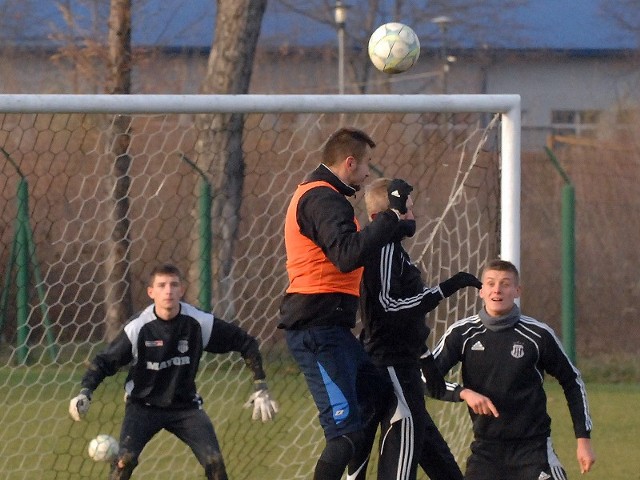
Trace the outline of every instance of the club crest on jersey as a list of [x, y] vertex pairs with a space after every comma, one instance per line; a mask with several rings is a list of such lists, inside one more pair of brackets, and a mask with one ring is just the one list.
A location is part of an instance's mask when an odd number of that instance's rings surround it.
[[512, 347], [511, 354], [514, 358], [522, 358], [524, 355], [524, 346], [523, 344], [519, 342], [515, 342]]
[[180, 353], [184, 353], [188, 351], [189, 347], [188, 346], [188, 341], [186, 340], [179, 340], [177, 348]]

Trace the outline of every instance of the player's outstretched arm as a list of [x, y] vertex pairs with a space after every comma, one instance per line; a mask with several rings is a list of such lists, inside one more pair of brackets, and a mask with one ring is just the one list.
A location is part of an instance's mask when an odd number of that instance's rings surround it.
[[440, 283], [439, 287], [445, 299], [449, 297], [459, 290], [466, 287], [474, 287], [478, 289], [482, 288], [482, 283], [472, 274], [465, 272], [458, 272], [450, 278]]
[[69, 413], [71, 417], [74, 421], [79, 421], [86, 416], [90, 406], [92, 393], [89, 389], [83, 388], [77, 396], [71, 399], [69, 406]]
[[468, 388], [464, 388], [460, 393], [460, 398], [465, 401], [471, 410], [475, 413], [481, 415], [490, 415], [497, 418], [499, 414], [498, 410], [489, 398]]
[[596, 458], [592, 448], [590, 438], [577, 438], [577, 458], [580, 468], [582, 474], [589, 472], [591, 468], [595, 462]]
[[244, 405], [245, 408], [249, 408], [253, 406], [252, 420], [256, 420], [260, 419], [264, 422], [273, 420], [278, 410], [278, 404], [271, 398], [266, 381], [262, 380], [254, 381], [255, 391]]

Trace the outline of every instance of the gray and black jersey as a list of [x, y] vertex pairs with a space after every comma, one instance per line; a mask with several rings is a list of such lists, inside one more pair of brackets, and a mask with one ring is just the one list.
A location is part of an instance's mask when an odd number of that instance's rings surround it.
[[458, 362], [462, 362], [462, 379], [465, 386], [490, 398], [500, 414], [498, 418], [485, 415], [477, 415], [470, 411], [475, 437], [479, 439], [499, 441], [540, 437], [549, 437], [551, 421], [546, 408], [546, 396], [543, 386], [545, 374], [550, 374], [558, 380], [565, 393], [576, 437], [588, 438], [592, 427], [584, 383], [579, 372], [566, 355], [559, 340], [549, 326], [523, 314], [516, 323], [509, 328], [498, 331], [489, 330], [482, 322], [478, 314], [456, 322], [449, 328], [437, 344], [433, 353], [441, 372], [446, 373]]
[[94, 391], [105, 378], [115, 374], [122, 367], [130, 365], [125, 385], [126, 393], [131, 401], [155, 407], [170, 408], [199, 408], [202, 401], [196, 390], [195, 379], [203, 351], [215, 353], [239, 352], [257, 380], [265, 378], [258, 343], [254, 338], [238, 327], [181, 301], [179, 314], [171, 320], [161, 320], [155, 315], [154, 304], [148, 307], [128, 322], [116, 338], [92, 362], [82, 380], [82, 387]]

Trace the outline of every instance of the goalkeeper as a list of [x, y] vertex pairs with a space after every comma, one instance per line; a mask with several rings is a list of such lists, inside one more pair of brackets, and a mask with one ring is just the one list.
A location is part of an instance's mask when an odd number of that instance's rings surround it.
[[181, 301], [185, 289], [181, 272], [173, 265], [165, 264], [155, 268], [150, 274], [147, 292], [153, 303], [132, 319], [109, 345], [93, 359], [82, 379], [80, 393], [70, 401], [69, 412], [73, 420], [79, 421], [87, 414], [93, 393], [105, 378], [116, 374], [121, 367], [130, 365], [125, 384], [126, 407], [120, 434], [119, 454], [112, 463], [110, 480], [125, 480], [130, 478], [145, 445], [162, 429], [169, 431], [189, 446], [204, 469], [206, 479], [227, 480], [227, 474], [212, 422], [202, 407], [203, 401], [196, 389], [195, 379], [203, 352], [220, 353], [238, 351], [253, 374], [255, 390], [245, 406], [253, 406], [253, 420], [271, 421], [277, 412], [277, 405], [270, 397], [257, 341], [242, 329]]

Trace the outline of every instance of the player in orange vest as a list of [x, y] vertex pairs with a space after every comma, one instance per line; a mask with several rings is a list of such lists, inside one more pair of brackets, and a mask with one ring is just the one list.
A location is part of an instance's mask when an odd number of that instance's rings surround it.
[[406, 183], [394, 183], [389, 189], [390, 207], [362, 230], [357, 221], [353, 207], [347, 198], [354, 195], [368, 176], [372, 150], [376, 144], [365, 132], [351, 128], [341, 128], [332, 134], [323, 147], [322, 162], [298, 187], [287, 210], [285, 225], [285, 240], [289, 285], [281, 305], [279, 327], [285, 330], [289, 349], [304, 375], [319, 412], [319, 419], [325, 434], [326, 445], [316, 465], [314, 480], [340, 479], [348, 464], [351, 470], [361, 463], [368, 453], [364, 444], [363, 426], [368, 417], [375, 414], [393, 393], [392, 386], [380, 376], [351, 330], [355, 326], [361, 276], [365, 258], [389, 242], [402, 223], [398, 218], [405, 212], [409, 192]]

